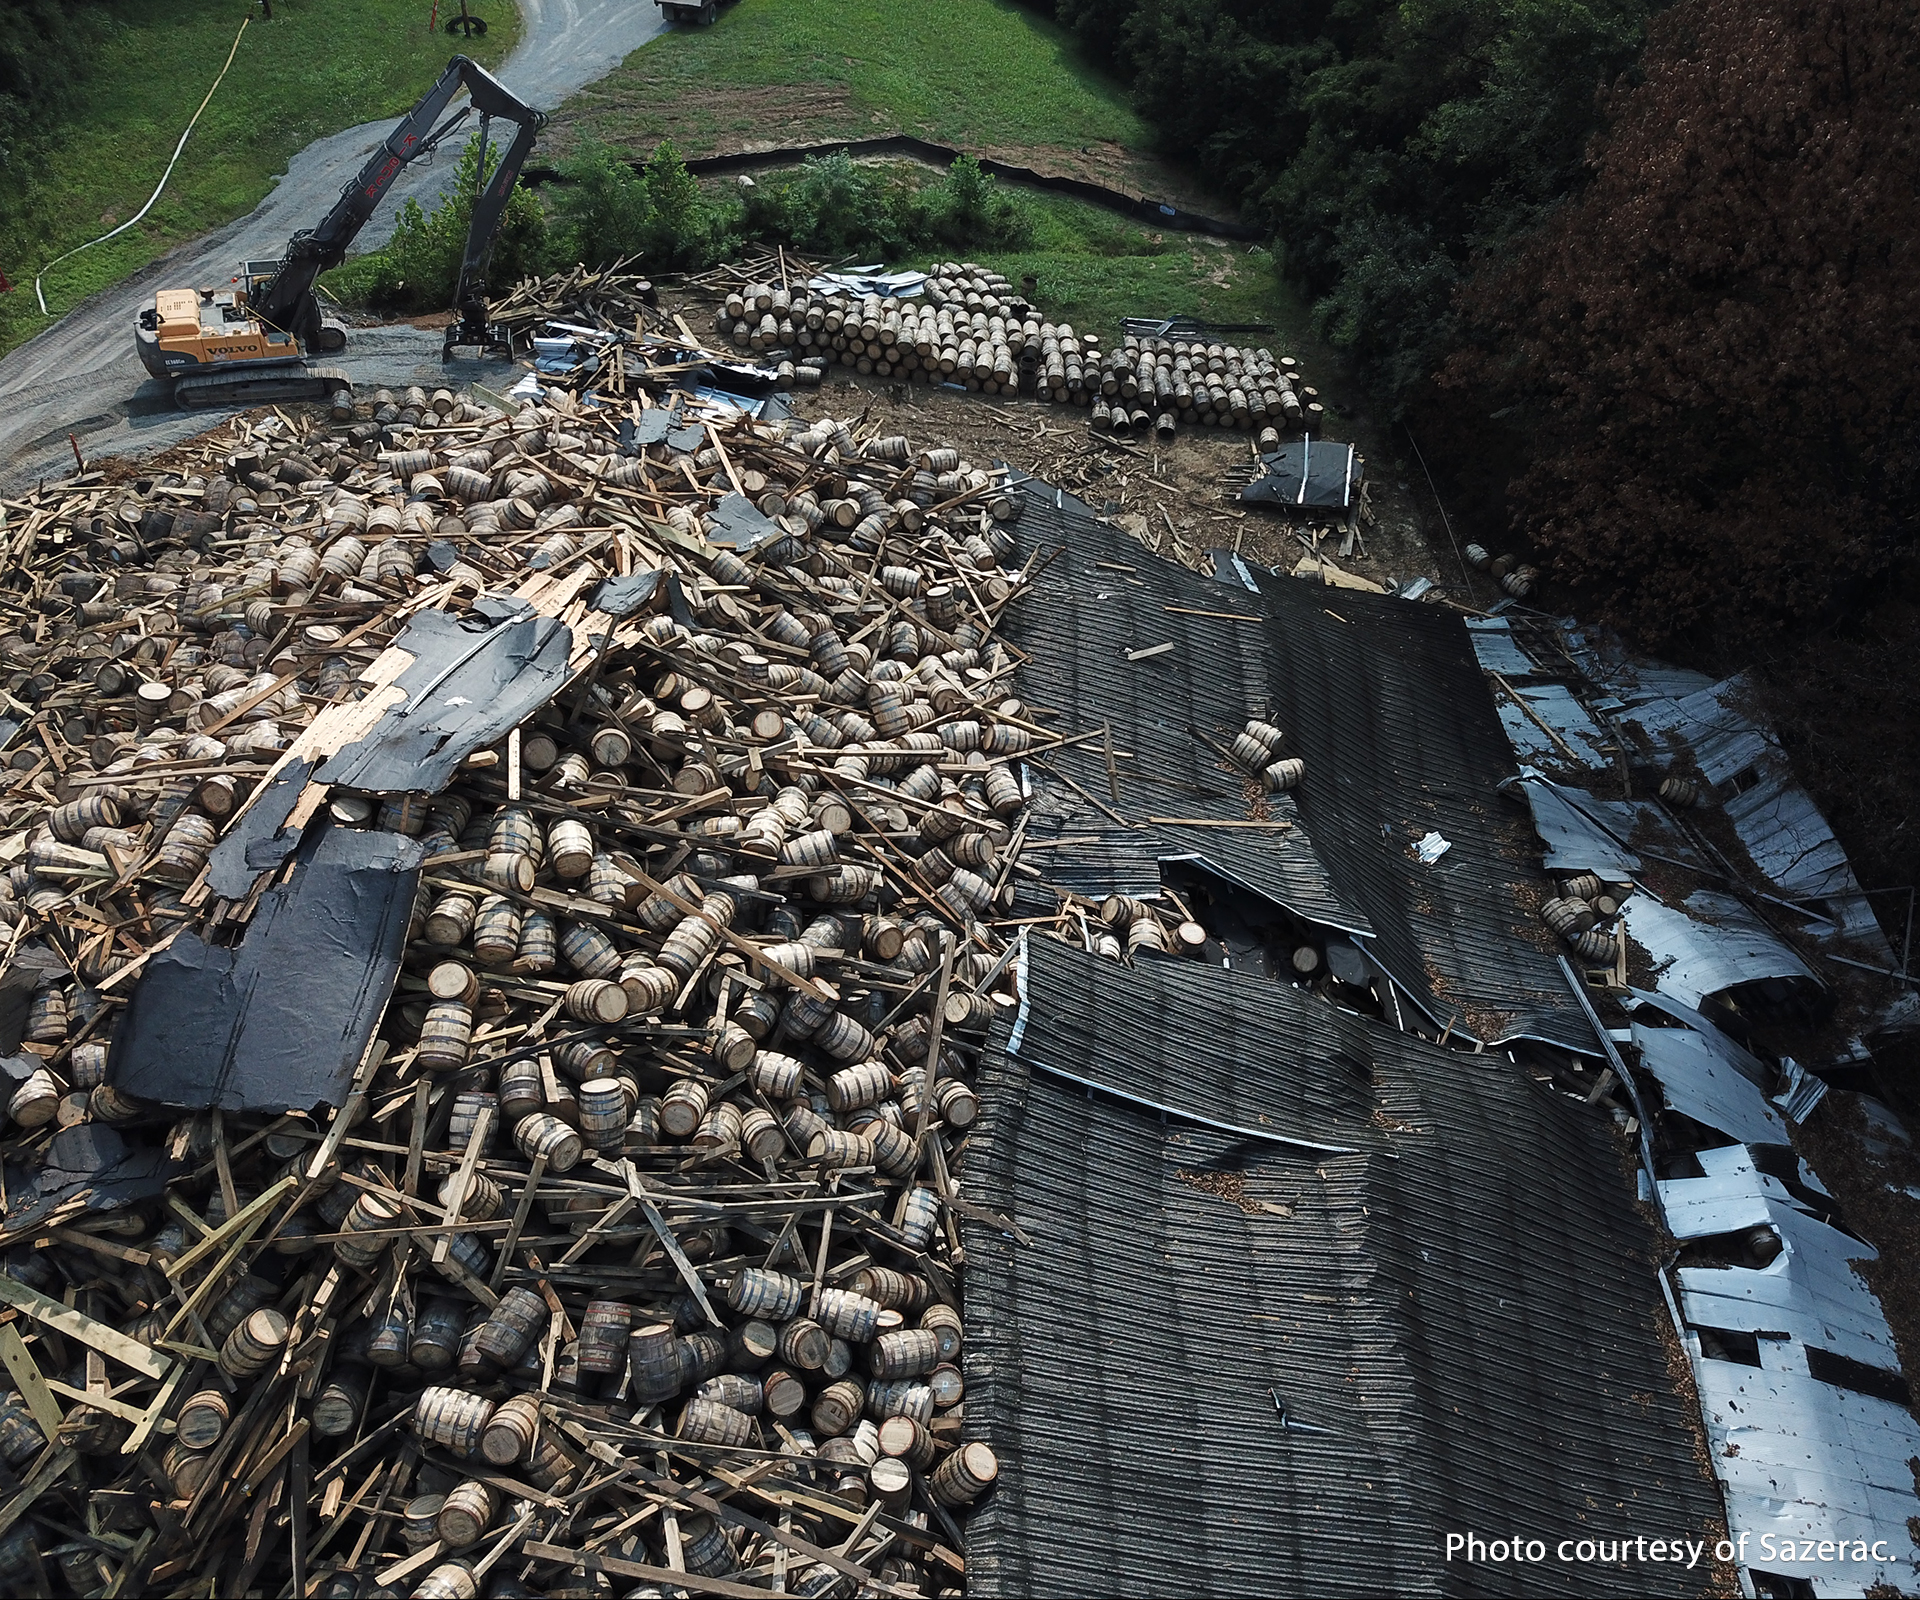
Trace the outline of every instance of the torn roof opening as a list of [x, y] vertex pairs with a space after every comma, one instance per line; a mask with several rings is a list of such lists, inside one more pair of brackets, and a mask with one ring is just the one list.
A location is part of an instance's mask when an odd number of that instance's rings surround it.
[[[1515, 855], [1512, 818], [1495, 790], [1512, 763], [1463, 627], [1433, 609], [1343, 594], [1334, 615], [1317, 589], [1251, 571], [1245, 597], [1148, 554], [1068, 497], [1031, 485], [1022, 529], [1038, 548], [1058, 542], [1063, 550], [1037, 579], [1034, 601], [1011, 618], [1012, 639], [1033, 658], [1022, 677], [1029, 700], [1064, 712], [1072, 729], [1109, 728], [1116, 759], [1109, 772], [1104, 736], [1055, 753], [1048, 761], [1072, 786], [1037, 768], [1029, 840], [1074, 840], [1049, 866], [1049, 877], [1084, 895], [1155, 893], [1161, 860], [1185, 856], [1316, 925], [1354, 935], [1436, 1028], [1471, 1042], [1533, 1037], [1587, 1054], [1597, 1050], [1590, 1028], [1515, 899], [1547, 888]], [[1251, 716], [1271, 716], [1306, 769], [1296, 791], [1262, 798], [1281, 830], [1252, 825], [1246, 779], [1222, 759], [1219, 746]], [[1436, 831], [1450, 846], [1434, 865], [1413, 859], [1415, 843]]]

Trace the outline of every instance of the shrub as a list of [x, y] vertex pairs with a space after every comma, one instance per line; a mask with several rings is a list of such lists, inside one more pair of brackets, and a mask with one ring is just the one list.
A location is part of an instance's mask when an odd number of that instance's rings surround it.
[[937, 240], [953, 249], [1021, 249], [1031, 244], [1034, 230], [1031, 215], [1016, 197], [1001, 189], [994, 178], [982, 170], [975, 156], [961, 154], [929, 197]]
[[808, 158], [796, 172], [766, 178], [745, 192], [738, 220], [743, 236], [764, 242], [788, 244], [828, 258], [897, 261], [939, 244], [958, 250], [1022, 248], [1032, 240], [1031, 214], [1017, 198], [1002, 191], [971, 156], [961, 156], [940, 180], [923, 186], [914, 172], [859, 164], [844, 150], [822, 158]]
[[[497, 166], [497, 152], [483, 152], [477, 132], [466, 144], [450, 191], [430, 213], [412, 199], [404, 203], [392, 237], [375, 257], [365, 280], [369, 304], [382, 309], [417, 312], [451, 308], [471, 220], [475, 192]], [[543, 266], [546, 252], [546, 221], [540, 202], [528, 191], [517, 186], [511, 195], [487, 262], [486, 278], [494, 293]]]
[[625, 259], [646, 272], [697, 271], [720, 259], [734, 243], [729, 208], [707, 200], [670, 140], [659, 145], [645, 167], [637, 172], [609, 146], [592, 142], [560, 168], [567, 181], [554, 199], [560, 244], [567, 258], [598, 267]]

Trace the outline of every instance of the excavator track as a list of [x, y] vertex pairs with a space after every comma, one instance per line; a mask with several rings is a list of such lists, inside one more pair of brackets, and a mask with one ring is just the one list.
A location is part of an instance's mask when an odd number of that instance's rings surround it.
[[185, 408], [242, 407], [282, 400], [324, 401], [339, 389], [352, 389], [351, 381], [343, 369], [291, 363], [283, 366], [185, 376], [175, 381], [175, 401]]

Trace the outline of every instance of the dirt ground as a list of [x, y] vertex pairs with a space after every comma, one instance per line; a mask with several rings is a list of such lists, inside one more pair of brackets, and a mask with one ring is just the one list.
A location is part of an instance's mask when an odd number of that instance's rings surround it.
[[[1080, 496], [1098, 509], [1111, 505], [1118, 524], [1155, 552], [1197, 568], [1207, 548], [1231, 548], [1250, 563], [1289, 570], [1314, 551], [1304, 527], [1281, 515], [1237, 506], [1228, 474], [1254, 464], [1253, 434], [1214, 428], [1182, 428], [1170, 445], [1094, 433], [1085, 410], [1005, 396], [987, 396], [880, 380], [831, 378], [821, 389], [792, 402], [798, 415], [879, 416], [910, 438], [948, 440], [979, 465], [1003, 459]], [[1342, 532], [1321, 535], [1320, 545], [1342, 570], [1380, 582], [1437, 573], [1417, 515], [1394, 479], [1376, 485], [1372, 496], [1377, 522], [1363, 531], [1351, 557], [1337, 557]]]
[[[1200, 570], [1208, 548], [1230, 548], [1250, 563], [1291, 572], [1301, 560], [1315, 558], [1315, 530], [1282, 514], [1239, 506], [1233, 496], [1257, 460], [1252, 431], [1182, 425], [1170, 445], [1148, 438], [1115, 438], [1091, 429], [1089, 409], [858, 375], [835, 367], [819, 390], [795, 390], [786, 397], [798, 416], [888, 417], [889, 428], [913, 439], [951, 443], [976, 465], [1002, 459], [1078, 495], [1099, 510], [1110, 505], [1118, 524], [1156, 553]], [[1464, 598], [1459, 567], [1435, 518], [1439, 549], [1431, 543], [1422, 504], [1434, 505], [1424, 479], [1372, 418], [1364, 397], [1324, 351], [1310, 347], [1291, 352], [1336, 419], [1334, 436], [1358, 446], [1366, 474], [1372, 523], [1363, 522], [1349, 554], [1341, 555], [1344, 531], [1318, 533], [1319, 555], [1343, 572], [1386, 586], [1424, 575], [1459, 600]], [[681, 315], [694, 332], [709, 328], [720, 297], [693, 288], [662, 293], [662, 310]], [[1118, 331], [1097, 330], [1108, 341]]]

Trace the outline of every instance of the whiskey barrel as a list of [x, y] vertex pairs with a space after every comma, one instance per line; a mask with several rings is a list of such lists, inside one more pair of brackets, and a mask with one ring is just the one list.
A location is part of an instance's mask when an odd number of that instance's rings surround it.
[[724, 1446], [741, 1447], [750, 1444], [755, 1433], [752, 1417], [730, 1407], [711, 1400], [693, 1398], [683, 1407], [676, 1429], [677, 1436], [688, 1440]]
[[516, 1395], [502, 1402], [488, 1421], [482, 1434], [481, 1453], [488, 1462], [498, 1467], [508, 1467], [527, 1460], [532, 1454], [538, 1437], [540, 1419], [539, 1398], [533, 1395]]
[[671, 1323], [662, 1322], [634, 1328], [629, 1338], [627, 1352], [630, 1392], [641, 1404], [655, 1403], [673, 1397], [683, 1386], [684, 1372], [680, 1341]]
[[597, 1299], [589, 1302], [580, 1324], [578, 1362], [581, 1373], [594, 1376], [608, 1376], [619, 1372], [628, 1361], [632, 1313], [631, 1306], [619, 1300]]
[[435, 1519], [434, 1528], [437, 1537], [451, 1549], [461, 1549], [476, 1543], [485, 1533], [494, 1516], [496, 1505], [495, 1493], [490, 1486], [477, 1480], [466, 1480], [448, 1492]]
[[879, 1334], [868, 1349], [868, 1367], [876, 1378], [889, 1379], [916, 1376], [931, 1371], [940, 1358], [939, 1341], [933, 1330], [924, 1329], [901, 1329]]
[[730, 1307], [749, 1316], [782, 1322], [796, 1313], [806, 1293], [805, 1285], [800, 1280], [770, 1269], [749, 1267], [737, 1273], [728, 1286], [727, 1299]]
[[217, 1443], [225, 1431], [230, 1419], [230, 1410], [227, 1397], [223, 1391], [209, 1388], [198, 1391], [188, 1397], [175, 1420], [175, 1438], [191, 1450], [207, 1450]]
[[262, 1308], [251, 1313], [228, 1335], [219, 1352], [219, 1367], [229, 1378], [242, 1379], [261, 1372], [278, 1360], [290, 1334], [290, 1325], [284, 1315], [271, 1308]]

